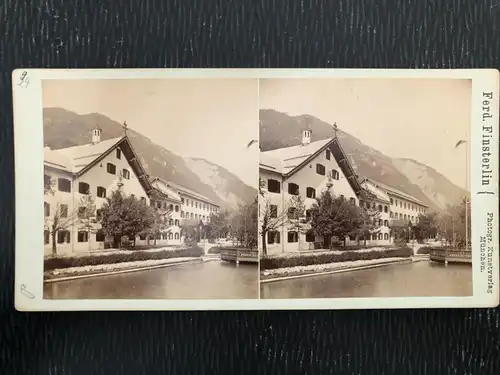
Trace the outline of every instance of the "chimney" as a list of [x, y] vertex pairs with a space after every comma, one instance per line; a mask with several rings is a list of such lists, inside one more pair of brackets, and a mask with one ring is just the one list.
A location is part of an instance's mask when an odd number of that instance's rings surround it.
[[308, 129], [302, 129], [302, 138], [301, 143], [303, 147], [311, 142], [311, 139], [312, 131]]
[[101, 138], [101, 130], [98, 126], [92, 130], [92, 144], [97, 144], [100, 142]]

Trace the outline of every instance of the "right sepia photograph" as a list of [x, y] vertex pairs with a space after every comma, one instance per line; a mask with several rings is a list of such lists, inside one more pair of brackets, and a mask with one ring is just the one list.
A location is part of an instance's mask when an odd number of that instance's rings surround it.
[[472, 81], [467, 79], [417, 78], [260, 78], [259, 99], [259, 143], [260, 151], [259, 174], [259, 215], [260, 299], [375, 297], [460, 297], [473, 295], [469, 161]]

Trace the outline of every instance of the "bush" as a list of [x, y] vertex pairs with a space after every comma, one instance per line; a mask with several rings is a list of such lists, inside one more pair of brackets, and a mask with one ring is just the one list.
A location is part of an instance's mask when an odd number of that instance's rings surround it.
[[193, 247], [191, 248], [175, 250], [150, 252], [146, 251], [137, 251], [130, 253], [119, 253], [99, 255], [93, 255], [77, 257], [61, 257], [49, 258], [44, 261], [44, 271], [50, 271], [56, 269], [60, 269], [74, 267], [80, 267], [107, 264], [113, 264], [127, 262], [154, 260], [158, 260], [183, 257], [201, 257], [204, 253], [203, 249], [198, 247]]
[[397, 257], [408, 258], [413, 255], [413, 249], [406, 247], [385, 250], [384, 251], [356, 252], [347, 252], [339, 254], [331, 253], [304, 255], [300, 255], [288, 257], [272, 258], [262, 258], [260, 261], [260, 270], [300, 266], [304, 266], [320, 264], [334, 263], [350, 261], [379, 259]]
[[[372, 248], [379, 248], [396, 249], [397, 247], [391, 244], [392, 245], [365, 245], [367, 246], [361, 245], [348, 245], [344, 247], [343, 246], [339, 247], [335, 247], [330, 250], [339, 251], [347, 251], [366, 250]], [[403, 246], [398, 246], [401, 247], [405, 247]]]

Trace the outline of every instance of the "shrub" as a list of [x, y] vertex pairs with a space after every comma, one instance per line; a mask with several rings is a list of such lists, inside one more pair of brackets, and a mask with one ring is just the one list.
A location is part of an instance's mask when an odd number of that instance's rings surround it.
[[261, 270], [268, 269], [275, 269], [280, 268], [311, 265], [344, 262], [348, 261], [367, 260], [389, 258], [395, 257], [408, 258], [413, 255], [413, 249], [406, 247], [385, 250], [384, 251], [356, 252], [347, 252], [339, 254], [331, 253], [304, 255], [300, 255], [288, 257], [272, 258], [262, 258], [260, 261], [260, 266]]
[[417, 250], [417, 254], [430, 254], [431, 251], [435, 249], [434, 248], [426, 246], [424, 247], [422, 247]]
[[120, 253], [97, 255], [93, 255], [77, 257], [63, 257], [49, 258], [44, 261], [44, 271], [50, 271], [56, 269], [60, 269], [74, 267], [80, 267], [107, 264], [113, 264], [127, 262], [154, 260], [158, 260], [183, 257], [201, 257], [204, 253], [203, 249], [198, 247], [191, 247], [193, 248], [188, 248], [176, 250], [151, 252], [145, 251], [136, 251], [129, 253]]

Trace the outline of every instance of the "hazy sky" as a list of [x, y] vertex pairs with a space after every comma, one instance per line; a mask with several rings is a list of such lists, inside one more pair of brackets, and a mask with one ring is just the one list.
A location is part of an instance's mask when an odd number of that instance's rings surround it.
[[374, 148], [391, 157], [412, 158], [434, 168], [458, 186], [465, 187], [465, 148], [454, 149], [456, 141], [469, 138], [471, 111], [471, 82], [467, 80], [447, 79], [312, 79], [300, 79], [272, 79], [260, 80], [259, 95], [261, 109], [273, 109], [293, 115], [310, 114], [332, 124], [336, 122], [339, 128], [358, 138], [365, 144]]
[[255, 186], [258, 179], [258, 150], [256, 146], [246, 149], [248, 142], [258, 137], [258, 81], [253, 79], [191, 79], [72, 80], [44, 81], [44, 107], [60, 107], [82, 114], [97, 112], [103, 114], [120, 123], [125, 121], [130, 128], [148, 137], [154, 142], [180, 155], [205, 158], [226, 168], [250, 185]]

